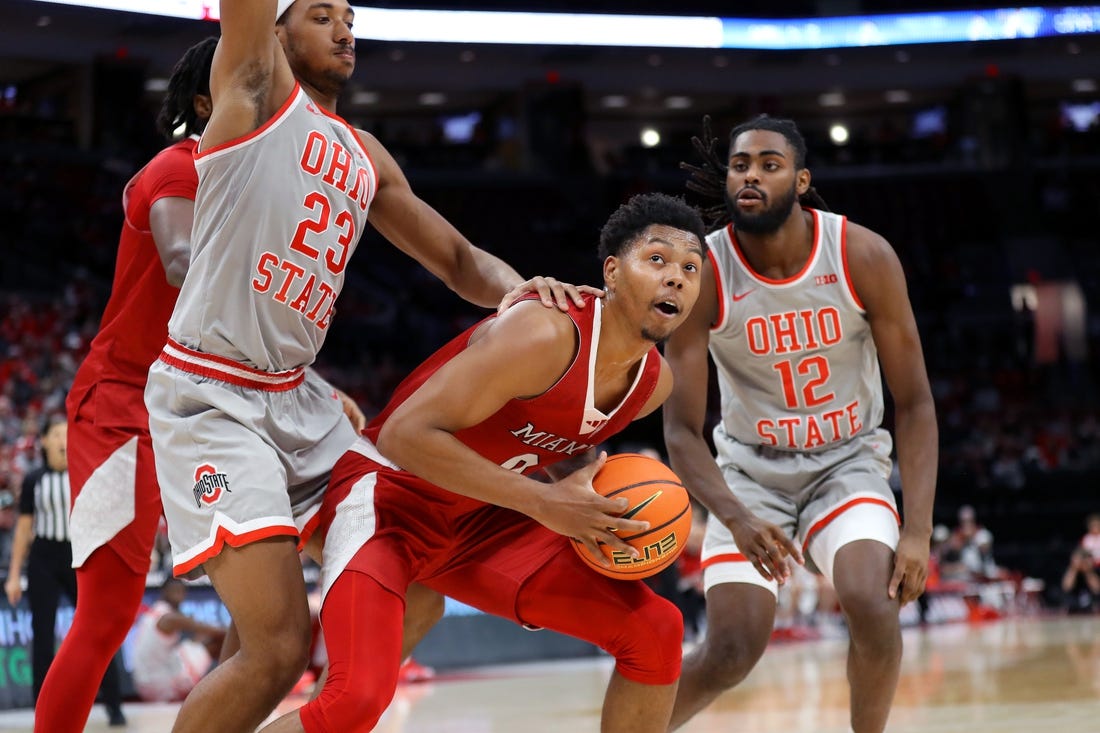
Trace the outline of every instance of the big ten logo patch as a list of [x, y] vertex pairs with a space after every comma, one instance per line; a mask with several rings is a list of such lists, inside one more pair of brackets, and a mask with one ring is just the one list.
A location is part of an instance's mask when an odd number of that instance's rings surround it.
[[197, 507], [210, 506], [217, 504], [225, 493], [230, 493], [228, 478], [225, 473], [218, 472], [212, 464], [204, 464], [195, 469], [195, 484], [193, 490]]
[[611, 558], [613, 565], [621, 567], [648, 563], [677, 552], [678, 544], [676, 532], [671, 532], [664, 537], [644, 546], [638, 547], [639, 557], [635, 558], [620, 550], [613, 551]]

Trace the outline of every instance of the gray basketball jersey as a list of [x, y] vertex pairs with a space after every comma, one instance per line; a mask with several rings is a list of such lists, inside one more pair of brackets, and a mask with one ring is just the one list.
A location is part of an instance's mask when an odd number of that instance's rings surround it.
[[877, 354], [865, 313], [848, 278], [845, 254], [846, 217], [810, 209], [814, 223], [814, 247], [803, 270], [789, 279], [775, 280], [758, 275], [741, 252], [731, 225], [708, 236], [709, 254], [715, 267], [719, 302], [719, 317], [710, 334], [709, 349], [717, 368], [721, 400], [721, 421], [715, 429], [716, 446], [730, 438], [743, 444], [765, 446], [775, 450], [812, 452], [827, 449], [880, 426], [883, 410], [883, 396]]
[[344, 120], [315, 104], [297, 84], [286, 104], [264, 126], [249, 135], [195, 154], [199, 181], [196, 194], [191, 263], [168, 328], [170, 337], [188, 348], [242, 362], [259, 370], [280, 372], [312, 363], [326, 336], [350, 258], [365, 227], [369, 206], [377, 188], [377, 173], [360, 139]]

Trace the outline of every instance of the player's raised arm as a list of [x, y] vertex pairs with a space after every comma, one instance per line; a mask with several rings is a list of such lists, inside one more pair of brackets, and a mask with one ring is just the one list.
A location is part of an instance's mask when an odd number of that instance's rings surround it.
[[369, 133], [357, 131], [378, 170], [379, 188], [369, 211], [369, 222], [393, 244], [415, 259], [464, 299], [483, 307], [496, 307], [504, 296], [524, 280], [513, 268], [499, 258], [475, 246], [435, 210], [415, 194], [397, 163], [380, 142]]
[[294, 78], [275, 34], [276, 14], [288, 4], [274, 0], [220, 0], [221, 38], [215, 53], [211, 69], [210, 87], [215, 109], [203, 138], [202, 149], [206, 150], [250, 133], [264, 124], [286, 100], [294, 86]]

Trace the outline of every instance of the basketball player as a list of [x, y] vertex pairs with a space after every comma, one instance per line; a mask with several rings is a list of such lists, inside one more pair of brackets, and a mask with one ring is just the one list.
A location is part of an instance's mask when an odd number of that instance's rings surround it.
[[190, 48], [175, 65], [157, 122], [159, 131], [171, 140], [174, 128], [183, 125], [185, 138], [161, 151], [128, 182], [123, 194], [125, 219], [120, 239], [113, 288], [99, 330], [73, 381], [65, 406], [70, 417], [68, 445], [69, 473], [73, 501], [70, 528], [78, 591], [73, 623], [42, 686], [34, 730], [52, 733], [76, 733], [83, 730], [95, 698], [99, 680], [130, 630], [142, 599], [161, 507], [153, 466], [143, 394], [148, 369], [164, 345], [166, 326], [188, 263], [193, 199], [197, 181], [192, 154], [210, 111], [208, 77], [216, 40], [210, 37]]
[[349, 127], [333, 110], [355, 64], [352, 12], [346, 0], [319, 3], [261, 0], [221, 3], [222, 34], [209, 77], [213, 111], [194, 158], [198, 174], [190, 264], [169, 324], [167, 344], [150, 371], [145, 395], [157, 471], [177, 576], [207, 573], [236, 625], [240, 649], [197, 686], [182, 706], [174, 730], [252, 731], [296, 682], [307, 661], [310, 623], [297, 549], [298, 534], [315, 514], [331, 468], [356, 437], [334, 389], [308, 368], [324, 340], [349, 259], [367, 222], [473, 303], [494, 306], [535, 287], [550, 302], [549, 284], [543, 280], [525, 282], [501, 260], [475, 247], [414, 194], [394, 160], [373, 137]]
[[[702, 556], [708, 625], [705, 640], [686, 657], [672, 722], [679, 727], [724, 690], [739, 683], [759, 660], [769, 639], [776, 614], [777, 585], [788, 578], [787, 557], [804, 558], [834, 584], [850, 631], [848, 666], [852, 729], [857, 733], [884, 731], [897, 682], [902, 651], [898, 609], [921, 594], [926, 576], [937, 460], [937, 432], [934, 407], [902, 268], [891, 246], [876, 233], [825, 210], [811, 187], [804, 140], [793, 122], [762, 116], [735, 128], [730, 135], [728, 170], [707, 130], [708, 165], [696, 171], [695, 189], [724, 198], [731, 224], [708, 235], [709, 253], [698, 305], [669, 341], [667, 353], [677, 384], [664, 412], [665, 436], [672, 464], [690, 490], [711, 512]], [[888, 480], [892, 437], [880, 427], [884, 407], [879, 362], [894, 400], [905, 515], [902, 529]], [[703, 435], [707, 401], [708, 350], [717, 368], [722, 417], [714, 432], [718, 463], [713, 460]], [[802, 206], [808, 196], [817, 208]]]
[[[618, 659], [605, 699], [602, 728], [605, 733], [658, 733], [667, 727], [679, 673], [683, 623], [679, 610], [641, 583], [597, 575], [569, 547], [569, 537], [578, 538], [598, 557], [597, 542], [638, 555], [615, 534], [648, 529], [648, 523], [616, 516], [626, 510], [626, 499], [607, 499], [594, 492], [590, 484], [605, 455], [573, 472], [563, 468], [640, 417], [655, 411], [671, 390], [670, 374], [656, 346], [684, 319], [697, 297], [703, 260], [703, 226], [697, 211], [662, 193], [635, 196], [608, 220], [599, 238], [607, 296], [564, 314], [524, 302], [471, 328], [430, 357], [398, 387], [392, 400], [337, 465], [322, 509], [321, 532], [326, 532], [323, 569], [325, 595], [321, 619], [329, 656], [329, 676], [318, 698], [264, 729], [268, 732], [371, 731], [396, 690], [405, 589], [414, 581], [480, 609], [529, 626], [550, 628], [600, 645]], [[526, 475], [544, 468], [556, 482], [548, 485]]]

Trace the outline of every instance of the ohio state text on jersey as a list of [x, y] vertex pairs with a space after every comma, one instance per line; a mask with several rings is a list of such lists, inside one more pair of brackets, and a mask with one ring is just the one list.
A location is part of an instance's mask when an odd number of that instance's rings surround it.
[[324, 340], [344, 281], [346, 266], [367, 223], [367, 214], [378, 184], [376, 171], [361, 140], [344, 120], [315, 104], [297, 85], [287, 102], [265, 125], [245, 137], [196, 153], [195, 164], [199, 174], [191, 264], [169, 327], [169, 336], [186, 347], [236, 360], [260, 370], [281, 372], [312, 363]]
[[709, 350], [718, 370], [722, 420], [716, 430], [743, 444], [755, 444], [788, 451], [813, 451], [827, 448], [879, 426], [883, 411], [883, 395], [877, 354], [865, 312], [848, 276], [846, 256], [846, 217], [810, 209], [814, 222], [813, 247], [803, 270], [784, 280], [769, 279], [755, 272], [741, 250], [731, 225], [708, 236], [709, 254], [715, 269], [720, 314], [710, 333]]

